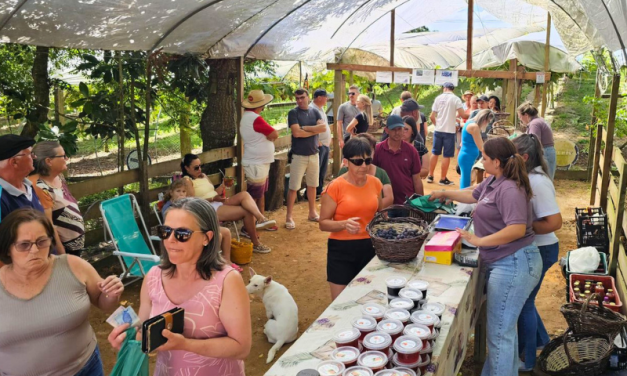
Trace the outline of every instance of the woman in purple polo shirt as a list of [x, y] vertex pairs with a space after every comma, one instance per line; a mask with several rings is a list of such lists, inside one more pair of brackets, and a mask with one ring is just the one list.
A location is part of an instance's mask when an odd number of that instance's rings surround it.
[[483, 155], [485, 171], [491, 176], [473, 190], [445, 191], [432, 192], [431, 199], [452, 200], [464, 203], [478, 203], [473, 215], [474, 225], [474, 234], [458, 229], [464, 239], [479, 248], [481, 259], [486, 271], [487, 289], [487, 315], [488, 357], [482, 371], [481, 376], [509, 376], [518, 374], [519, 361], [518, 354], [517, 322], [524, 304], [532, 291], [539, 282], [542, 269], [542, 260], [538, 249], [534, 243], [534, 233], [532, 227], [532, 210], [530, 201], [532, 192], [524, 161], [511, 141], [505, 138], [495, 138], [487, 141], [484, 145]]

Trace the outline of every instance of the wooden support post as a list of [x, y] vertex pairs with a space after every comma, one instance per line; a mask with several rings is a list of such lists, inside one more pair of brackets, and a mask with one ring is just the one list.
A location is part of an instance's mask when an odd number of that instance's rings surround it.
[[[390, 65], [392, 68], [395, 64], [394, 60], [395, 52], [395, 10], [394, 8], [391, 12], [390, 36]], [[394, 71], [392, 74], [392, 82], [394, 82]]]
[[[549, 12], [547, 12], [546, 42], [545, 43], [544, 66], [544, 71], [545, 73], [549, 71], [550, 44], [551, 19], [551, 16]], [[548, 104], [547, 97], [548, 99], [547, 87], [548, 89], [548, 78], [545, 77], [545, 80], [543, 84], [543, 97], [541, 111], [541, 117], [544, 117]]]
[[614, 145], [613, 144], [618, 97], [620, 85], [620, 73], [614, 74], [613, 79], [609, 109], [608, 114], [606, 143], [605, 143], [603, 152], [604, 156], [604, 162], [602, 172], [602, 176], [600, 196], [600, 205], [607, 214], [607, 200], [609, 181], [611, 178], [611, 169], [613, 150]]
[[[237, 184], [236, 187], [236, 193], [245, 190], [245, 183], [244, 172], [242, 164], [244, 148], [239, 125], [240, 125], [243, 113], [242, 101], [244, 97], [244, 57], [239, 57], [238, 66], [237, 95], [236, 104], [237, 108], [236, 112], [237, 116], [236, 124], [237, 142], [236, 154], [237, 158], [236, 177]], [[302, 77], [302, 70], [301, 75]]]
[[268, 179], [269, 184], [268, 189], [265, 193], [265, 211], [272, 211], [280, 209], [284, 205], [285, 187], [285, 178], [287, 163], [287, 156], [285, 152], [281, 155], [277, 155], [270, 167]]
[[351, 87], [354, 83], [354, 73], [351, 69], [351, 71], [349, 71], [349, 85], [351, 85]]
[[[596, 177], [593, 173], [594, 167], [594, 161], [595, 155], [598, 150], [600, 150], [596, 148], [595, 130], [597, 121], [596, 112], [596, 106], [593, 106], [592, 112], [589, 133], [590, 131], [589, 142], [588, 165], [588, 181], [593, 182], [592, 186], [596, 188]], [[595, 80], [595, 100], [600, 98], [599, 76], [597, 72]], [[594, 202], [594, 193], [590, 199]], [[595, 204], [592, 201], [591, 204]]]
[[343, 94], [345, 90], [344, 85], [342, 70], [335, 70], [334, 77], [334, 89], [333, 112], [334, 116], [333, 135], [333, 158], [332, 171], [334, 176], [337, 176], [341, 165], [342, 157], [339, 141], [343, 134], [338, 128], [338, 115], [339, 107], [343, 102]]
[[[509, 119], [513, 124], [516, 116], [516, 102], [517, 90], [518, 86], [515, 79], [509, 79], [507, 86], [507, 90], [504, 94], [506, 99], [502, 103], [504, 102], [506, 107], [505, 111], [510, 113], [510, 117]], [[509, 59], [509, 71], [516, 74], [517, 64], [518, 63], [517, 59]]]
[[299, 88], [302, 88], [303, 86], [302, 68], [302, 61], [299, 61]]
[[611, 234], [609, 248], [609, 252], [610, 258], [608, 267], [610, 275], [616, 275], [617, 264], [621, 242], [621, 237], [623, 237], [623, 223], [625, 212], [622, 208], [625, 208], [625, 200], [627, 184], [627, 164], [622, 164], [619, 168], [623, 167], [619, 171], [619, 175], [620, 175], [617, 187], [619, 196], [614, 204], [617, 209], [613, 212], [616, 216], [616, 221], [609, 220], [610, 230]]
[[537, 84], [535, 84], [534, 87], [534, 97], [533, 104], [537, 109], [540, 103], [541, 90], [541, 86]]
[[472, 55], [473, 49], [473, 22], [474, 4], [474, 0], [468, 0], [467, 33], [467, 40], [466, 63], [466, 70], [473, 70], [472, 58], [473, 54]]
[[597, 186], [600, 182], [598, 180], [598, 176], [600, 168], [600, 159], [602, 143], [602, 137], [604, 130], [603, 125], [600, 123], [592, 125], [597, 128], [596, 137], [594, 148], [595, 151], [593, 157], [592, 155], [593, 162], [591, 178], [590, 205], [592, 206], [596, 205]]

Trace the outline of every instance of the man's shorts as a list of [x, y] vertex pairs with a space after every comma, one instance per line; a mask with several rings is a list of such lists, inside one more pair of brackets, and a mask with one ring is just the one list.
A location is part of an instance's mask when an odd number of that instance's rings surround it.
[[446, 158], [451, 158], [455, 156], [455, 133], [434, 132], [433, 141], [433, 146], [432, 153], [437, 156], [441, 155], [443, 149], [443, 156]]
[[270, 164], [253, 164], [243, 165], [244, 171], [246, 177], [247, 187], [247, 191], [254, 199], [258, 199], [263, 197], [265, 193], [268, 189], [268, 179]]
[[290, 171], [289, 190], [300, 190], [303, 177], [306, 173], [306, 183], [307, 187], [318, 187], [319, 183], [319, 157], [317, 153], [309, 156], [298, 155], [294, 154], [290, 166]]

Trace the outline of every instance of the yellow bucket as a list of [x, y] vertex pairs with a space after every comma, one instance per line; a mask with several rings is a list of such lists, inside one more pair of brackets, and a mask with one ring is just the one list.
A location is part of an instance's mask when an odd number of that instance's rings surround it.
[[248, 242], [240, 242], [236, 240], [231, 240], [231, 261], [239, 265], [249, 264], [252, 260], [253, 250], [253, 244]]

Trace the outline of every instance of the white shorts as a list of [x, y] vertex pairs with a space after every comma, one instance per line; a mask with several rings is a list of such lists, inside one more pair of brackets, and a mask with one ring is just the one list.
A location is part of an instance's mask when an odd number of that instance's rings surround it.
[[319, 183], [319, 157], [317, 153], [309, 156], [293, 155], [291, 164], [290, 165], [290, 171], [289, 190], [300, 190], [303, 177], [306, 173], [306, 183], [307, 187], [318, 187]]
[[248, 182], [259, 184], [265, 184], [266, 180], [268, 179], [270, 167], [271, 163], [265, 164], [251, 164], [243, 165], [245, 175]]

